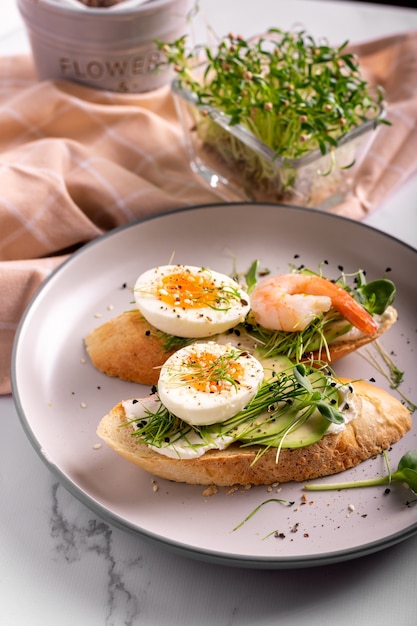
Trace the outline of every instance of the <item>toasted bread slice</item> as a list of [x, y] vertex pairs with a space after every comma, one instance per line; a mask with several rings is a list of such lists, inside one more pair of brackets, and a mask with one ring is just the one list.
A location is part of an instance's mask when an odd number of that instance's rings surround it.
[[260, 446], [241, 447], [236, 442], [224, 450], [210, 450], [199, 458], [183, 460], [170, 458], [152, 450], [147, 445], [139, 443], [136, 437], [132, 436], [134, 425], [119, 426], [127, 423], [123, 404], [119, 403], [99, 423], [97, 434], [120, 455], [153, 475], [174, 481], [192, 484], [226, 486], [271, 484], [275, 482], [304, 481], [337, 473], [353, 467], [385, 449], [400, 439], [411, 427], [410, 412], [399, 400], [384, 390], [368, 382], [357, 381], [352, 383], [360, 401], [359, 416], [347, 425], [341, 433], [324, 435], [321, 440], [306, 447], [293, 449], [281, 449], [277, 463], [276, 449], [270, 448], [254, 463]]
[[175, 350], [166, 350], [159, 332], [145, 320], [139, 311], [133, 310], [124, 313], [94, 329], [85, 338], [85, 346], [92, 363], [99, 370], [110, 376], [145, 385], [153, 385], [157, 383], [159, 375], [159, 368]]

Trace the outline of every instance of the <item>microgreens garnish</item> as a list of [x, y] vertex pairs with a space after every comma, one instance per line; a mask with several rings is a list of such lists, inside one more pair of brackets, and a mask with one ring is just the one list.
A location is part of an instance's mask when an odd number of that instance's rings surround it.
[[216, 356], [206, 352], [201, 354], [197, 353], [191, 354], [187, 357], [186, 361], [180, 365], [176, 373], [175, 368], [171, 366], [170, 386], [190, 385], [200, 390], [209, 392], [218, 391], [225, 387], [234, 387], [236, 390], [240, 382], [240, 375], [243, 370], [242, 366], [238, 363], [238, 358], [246, 353], [232, 349], [223, 354]]
[[267, 329], [255, 323], [250, 314], [244, 324], [245, 330], [257, 343], [258, 349], [265, 359], [279, 354], [284, 355], [293, 360], [297, 361], [313, 352], [317, 352], [320, 359], [322, 354], [328, 358], [328, 344], [337, 337], [346, 333], [351, 329], [351, 325], [333, 310], [328, 313], [313, 320], [304, 330], [297, 332], [278, 331]]
[[[296, 159], [318, 148], [323, 154], [336, 147], [340, 137], [370, 118], [377, 124], [383, 95], [378, 87], [373, 92], [361, 75], [356, 57], [347, 51], [347, 41], [335, 48], [324, 42], [318, 43], [304, 30], [288, 32], [272, 27], [264, 36], [247, 40], [241, 36], [231, 33], [219, 41], [215, 50], [206, 45], [189, 50], [186, 35], [171, 43], [156, 41], [166, 58], [166, 62], [175, 70], [179, 84], [193, 93], [199, 105], [219, 110], [229, 117], [231, 126], [239, 124], [250, 131], [281, 157]], [[206, 64], [202, 76], [196, 76], [195, 69], [203, 54]]]
[[155, 334], [161, 339], [164, 351], [167, 352], [175, 351], [192, 343], [195, 341], [192, 337], [191, 339], [179, 337], [166, 333], [162, 331], [156, 331]]
[[372, 314], [382, 314], [394, 301], [396, 293], [396, 289], [395, 285], [391, 280], [384, 278], [375, 280], [370, 283], [367, 283], [363, 272], [359, 271], [356, 276], [355, 298]]
[[[261, 446], [254, 462], [270, 447], [291, 447], [286, 440], [290, 434], [314, 418], [313, 435], [316, 439], [320, 439], [331, 423], [340, 423], [344, 422], [343, 413], [338, 409], [337, 393], [338, 385], [331, 376], [327, 376], [328, 370], [321, 370], [318, 366], [314, 368], [307, 364], [298, 364], [280, 372], [263, 383], [255, 397], [235, 416], [219, 424], [204, 426], [190, 426], [172, 414], [161, 404], [156, 412], [147, 411], [145, 418], [134, 420], [135, 426], [134, 436], [138, 437], [145, 443], [159, 447], [168, 441], [173, 442], [194, 429], [204, 441], [209, 441], [218, 436], [241, 442], [242, 446], [258, 444]], [[224, 376], [223, 370], [220, 366], [215, 376]], [[232, 378], [230, 384], [235, 382]], [[301, 444], [297, 441], [296, 446]]]
[[259, 268], [259, 261], [255, 260], [252, 264], [249, 269], [245, 275], [245, 279], [247, 287], [248, 294], [250, 294], [253, 290], [256, 285]]
[[[379, 340], [375, 340], [368, 349], [360, 355], [371, 364], [376, 370], [380, 374], [389, 382], [391, 389], [394, 389], [398, 391], [399, 386], [404, 382], [404, 372], [400, 370], [391, 357], [386, 352]], [[410, 402], [410, 410], [414, 411], [417, 407]]]
[[411, 413], [414, 413], [417, 408], [417, 405], [408, 398], [405, 395], [399, 388], [404, 381], [404, 372], [398, 368], [391, 357], [389, 356], [379, 340], [375, 340], [368, 349], [360, 352], [360, 356], [366, 360], [372, 367], [389, 382], [390, 388], [395, 390], [402, 399]]
[[319, 491], [336, 490], [356, 488], [378, 486], [389, 484], [396, 481], [407, 484], [412, 491], [417, 494], [417, 451], [410, 451], [401, 457], [396, 471], [391, 473], [385, 452], [385, 458], [387, 462], [388, 472], [385, 476], [349, 482], [321, 484], [308, 484], [303, 488], [308, 491]]
[[131, 420], [125, 424], [135, 424], [135, 430], [132, 434], [148, 444], [153, 446], [160, 447], [168, 440], [174, 442], [181, 438], [186, 437], [192, 431], [192, 427], [188, 425], [168, 411], [169, 410], [160, 403], [155, 411], [145, 410], [145, 417], [135, 420]]
[[316, 409], [330, 422], [337, 424], [342, 424], [344, 420], [342, 413], [324, 401], [321, 391], [317, 391], [314, 387], [310, 379], [307, 375], [307, 368], [303, 363], [299, 363], [294, 366], [294, 376], [301, 387], [311, 394], [311, 400], [314, 400]]
[[254, 260], [248, 270], [244, 273], [238, 272], [236, 265], [236, 258], [232, 254], [233, 260], [233, 270], [230, 276], [231, 278], [241, 285], [244, 290], [249, 294], [253, 291], [260, 277], [264, 277], [270, 274], [270, 270], [266, 268], [261, 268], [259, 260], [257, 259]]
[[239, 290], [230, 286], [223, 286], [219, 295], [218, 303], [216, 306], [212, 305], [211, 307], [215, 310], [226, 310], [230, 309], [230, 300], [241, 301], [242, 299]]

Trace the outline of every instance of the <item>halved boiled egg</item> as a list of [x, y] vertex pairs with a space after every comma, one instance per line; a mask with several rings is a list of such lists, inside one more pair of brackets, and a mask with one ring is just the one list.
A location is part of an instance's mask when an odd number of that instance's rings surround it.
[[250, 308], [249, 295], [241, 289], [239, 284], [228, 276], [206, 268], [183, 265], [165, 265], [149, 270], [138, 277], [134, 289], [134, 295], [137, 307], [148, 322], [160, 330], [169, 334], [186, 338], [201, 338], [224, 332], [243, 321]]
[[162, 403], [171, 413], [192, 425], [207, 425], [225, 421], [242, 410], [257, 393], [264, 377], [264, 371], [260, 362], [247, 352], [243, 352], [230, 345], [220, 345], [214, 342], [194, 343], [179, 350], [167, 359], [161, 370], [158, 385], [158, 394]]

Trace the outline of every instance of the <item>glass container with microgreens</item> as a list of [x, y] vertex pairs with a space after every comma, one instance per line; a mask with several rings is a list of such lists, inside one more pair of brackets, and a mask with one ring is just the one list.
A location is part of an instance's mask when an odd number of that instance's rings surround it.
[[380, 87], [369, 85], [362, 76], [357, 58], [347, 50], [348, 41], [337, 47], [317, 42], [306, 31], [288, 32], [273, 28], [264, 35], [247, 40], [232, 33], [220, 40], [216, 49], [205, 46], [188, 49], [186, 36], [170, 44], [157, 42], [176, 74], [172, 86], [178, 114], [184, 132], [192, 170], [201, 176], [213, 188], [217, 188], [226, 200], [274, 201], [326, 209], [341, 201], [351, 188], [355, 174], [379, 124], [385, 123], [382, 91]]

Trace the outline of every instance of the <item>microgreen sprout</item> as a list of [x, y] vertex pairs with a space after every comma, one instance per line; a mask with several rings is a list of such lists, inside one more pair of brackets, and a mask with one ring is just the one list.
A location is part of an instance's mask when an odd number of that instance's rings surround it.
[[231, 350], [226, 353], [216, 356], [209, 353], [196, 354], [191, 354], [181, 366], [178, 372], [173, 374], [170, 381], [170, 385], [178, 386], [184, 385], [191, 386], [201, 391], [206, 392], [220, 391], [225, 388], [233, 387], [237, 390], [243, 370], [242, 366], [238, 362], [239, 357], [246, 354], [235, 350]]
[[256, 285], [259, 268], [259, 260], [255, 260], [250, 267], [248, 271], [245, 275], [245, 279], [247, 287], [248, 294], [250, 294], [253, 290]]
[[355, 294], [358, 301], [365, 306], [368, 311], [372, 314], [382, 314], [394, 301], [396, 293], [396, 288], [393, 282], [384, 278], [373, 281], [367, 284], [363, 279], [363, 275], [360, 271], [357, 276], [362, 277], [361, 282], [357, 286], [355, 290]]
[[259, 260], [255, 259], [250, 266], [248, 270], [244, 273], [238, 272], [236, 265], [236, 259], [234, 255], [232, 255], [233, 259], [233, 270], [230, 276], [236, 282], [241, 285], [244, 290], [250, 295], [257, 283], [259, 278], [265, 277], [271, 273], [268, 268], [261, 268]]
[[233, 532], [234, 532], [243, 526], [247, 522], [264, 506], [272, 502], [281, 504], [285, 506], [289, 506], [295, 503], [280, 499], [275, 498], [271, 498], [264, 501], [252, 510], [238, 525], [233, 528]]
[[405, 483], [417, 495], [417, 451], [408, 451], [400, 460], [396, 471], [391, 473], [388, 466], [388, 473], [381, 477], [367, 479], [349, 482], [318, 484], [308, 484], [303, 487], [308, 491], [317, 491], [338, 490], [355, 488], [379, 486], [389, 484], [393, 482], [398, 482]]
[[406, 396], [399, 388], [404, 381], [404, 372], [400, 370], [391, 357], [389, 356], [379, 340], [375, 340], [372, 344], [371, 349], [361, 352], [360, 356], [370, 363], [376, 370], [381, 375], [389, 382], [391, 389], [394, 389], [403, 400], [410, 412], [414, 413], [417, 408], [417, 405], [408, 398]]
[[161, 339], [164, 351], [167, 352], [172, 352], [188, 345], [192, 343], [195, 340], [191, 338], [191, 339], [179, 337], [166, 333], [162, 331], [157, 331], [155, 334]]
[[376, 340], [372, 346], [376, 351], [382, 362], [382, 365], [378, 362], [376, 357], [372, 355], [369, 350], [367, 352], [369, 356], [369, 360], [379, 373], [383, 375], [390, 383], [390, 387], [393, 389], [397, 389], [399, 385], [403, 382], [404, 372], [399, 369], [392, 359], [387, 353], [378, 340]]

